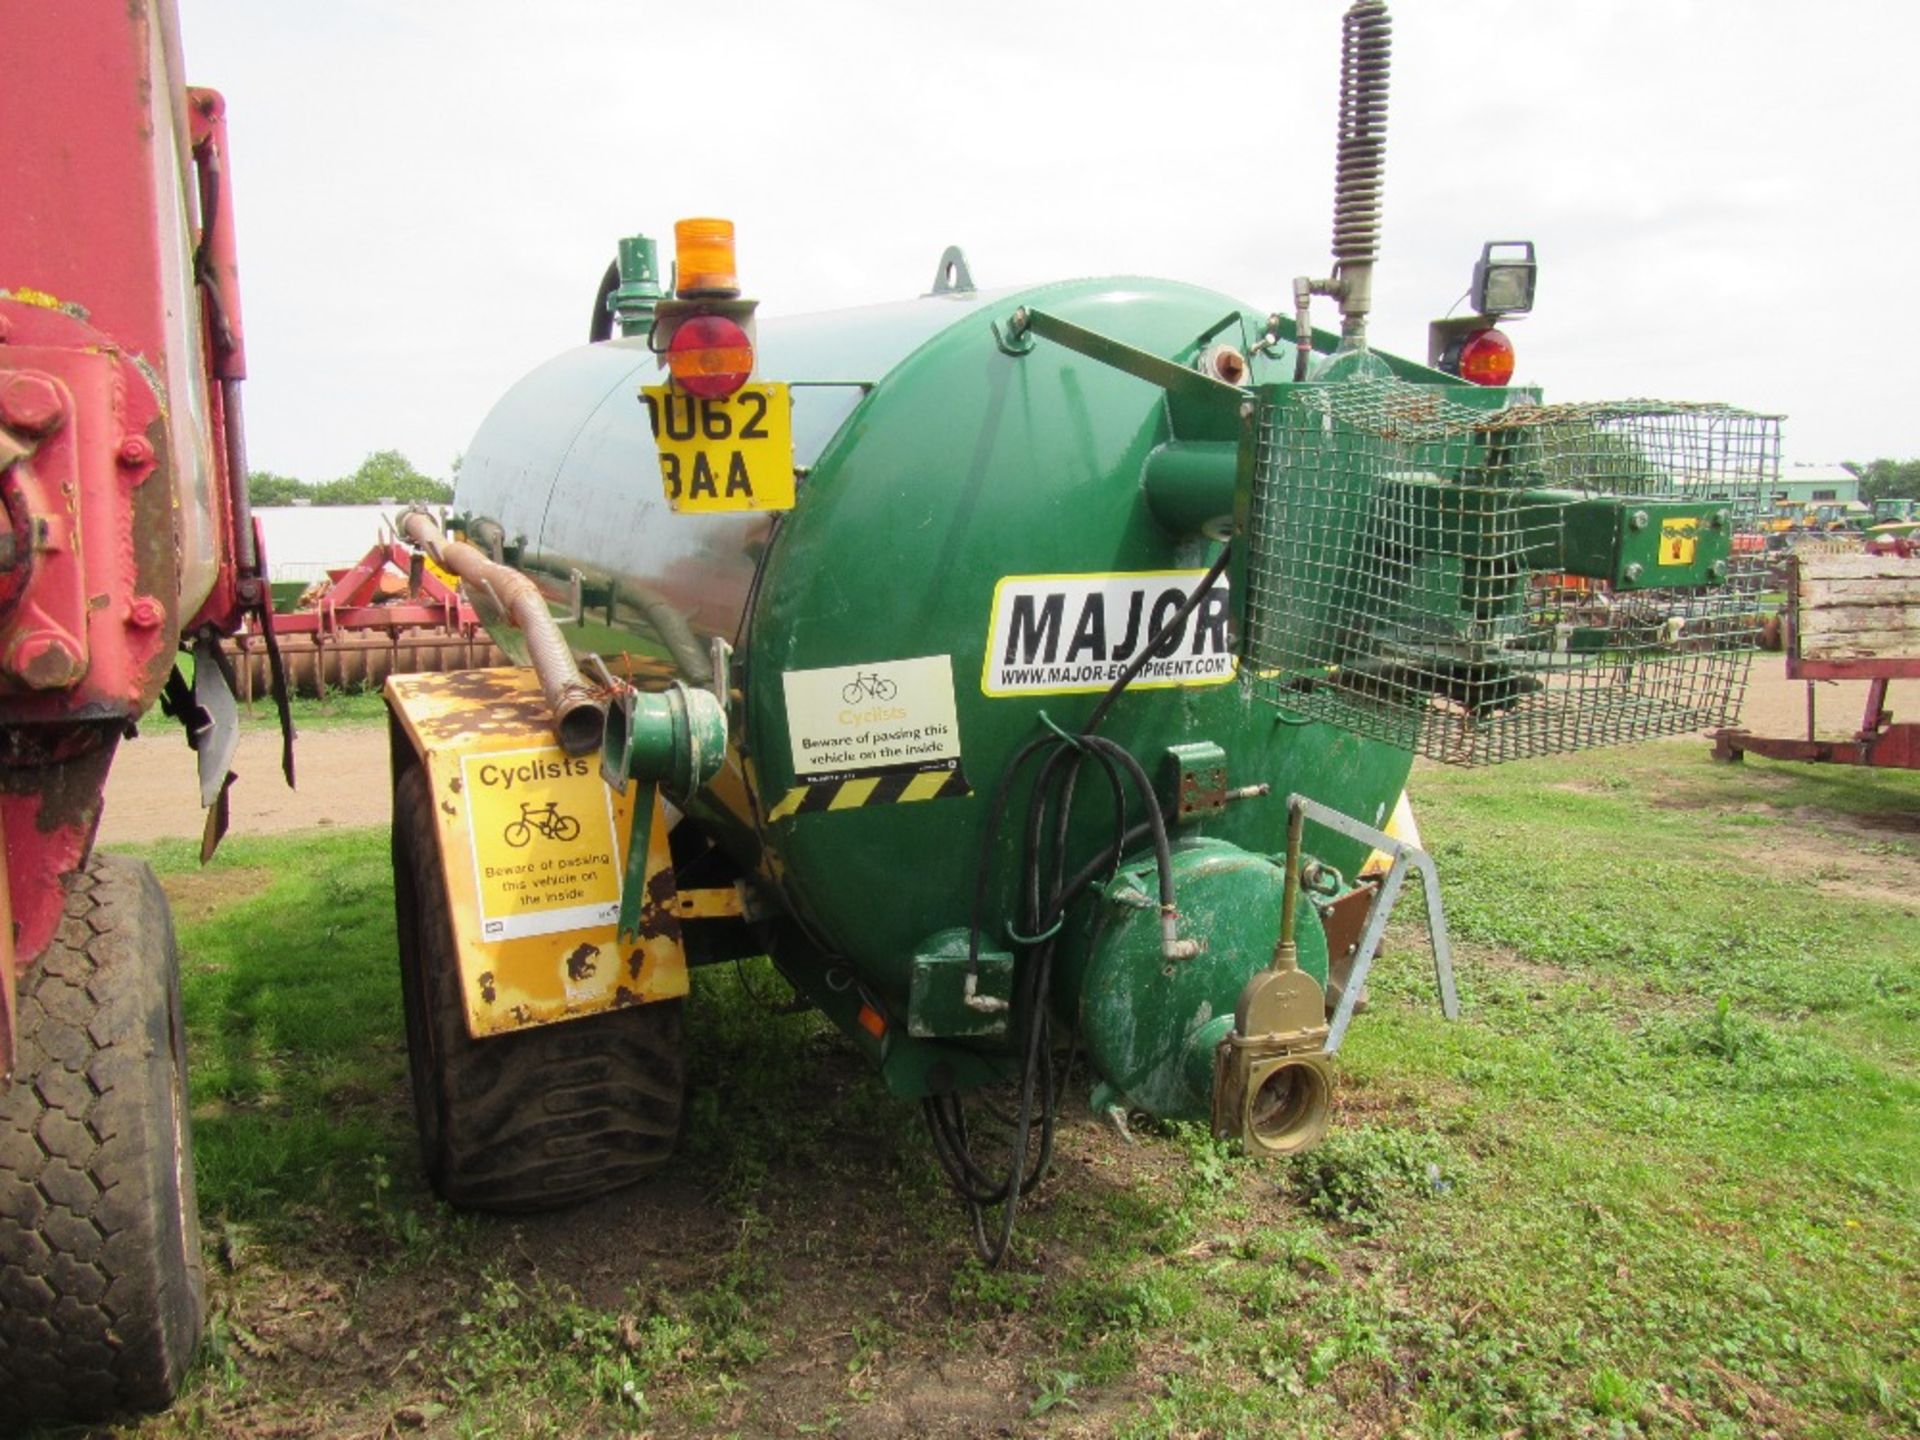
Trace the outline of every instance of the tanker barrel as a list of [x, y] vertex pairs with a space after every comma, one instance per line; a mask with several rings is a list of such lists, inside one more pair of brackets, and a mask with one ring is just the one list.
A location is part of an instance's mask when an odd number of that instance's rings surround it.
[[495, 561], [468, 543], [446, 539], [430, 512], [417, 508], [402, 513], [395, 527], [403, 538], [427, 551], [436, 563], [475, 587], [490, 592], [505, 616], [526, 638], [528, 656], [552, 712], [555, 737], [569, 755], [587, 755], [599, 751], [606, 728], [606, 702], [584, 679], [563, 635], [534, 583], [519, 571]]

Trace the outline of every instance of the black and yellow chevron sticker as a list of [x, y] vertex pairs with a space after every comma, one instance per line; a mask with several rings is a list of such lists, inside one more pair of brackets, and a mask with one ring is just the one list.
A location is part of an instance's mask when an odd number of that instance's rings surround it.
[[842, 779], [798, 784], [789, 789], [767, 817], [769, 823], [797, 815], [964, 796], [972, 793], [963, 771], [957, 767], [950, 770], [899, 771]]

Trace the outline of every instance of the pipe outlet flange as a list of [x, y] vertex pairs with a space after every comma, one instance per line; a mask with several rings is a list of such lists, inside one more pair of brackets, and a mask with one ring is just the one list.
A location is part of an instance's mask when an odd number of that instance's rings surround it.
[[676, 681], [662, 691], [641, 691], [629, 688], [620, 692], [610, 707], [602, 748], [602, 776], [618, 792], [635, 780], [647, 785], [657, 784], [675, 801], [684, 802], [711, 780], [723, 763], [728, 741], [728, 720], [720, 702], [712, 693]]

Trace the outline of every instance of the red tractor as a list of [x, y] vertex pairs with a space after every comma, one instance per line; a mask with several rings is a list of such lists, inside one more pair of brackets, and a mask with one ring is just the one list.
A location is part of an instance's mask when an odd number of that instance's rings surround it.
[[0, 582], [0, 917], [0, 1310], [0, 1433], [29, 1422], [161, 1407], [170, 1400], [202, 1332], [202, 1266], [193, 1181], [177, 956], [167, 902], [147, 865], [91, 852], [115, 748], [156, 701], [184, 724], [199, 761], [209, 849], [222, 832], [237, 718], [217, 642], [267, 599], [247, 490], [238, 390], [244, 364], [223, 101], [212, 91], [185, 88], [172, 0], [0, 0], [0, 51], [12, 61], [0, 93]]

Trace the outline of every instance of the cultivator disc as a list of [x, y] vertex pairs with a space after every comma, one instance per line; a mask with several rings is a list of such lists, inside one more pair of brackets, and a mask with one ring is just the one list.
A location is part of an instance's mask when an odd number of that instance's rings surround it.
[[1268, 392], [1260, 415], [1251, 522], [1245, 685], [1283, 712], [1324, 721], [1446, 762], [1475, 765], [1704, 730], [1736, 717], [1760, 628], [1763, 554], [1756, 524], [1778, 476], [1778, 419], [1715, 406], [1642, 402], [1474, 409], [1391, 379]]
[[[280, 635], [277, 640], [291, 694], [322, 697], [336, 691], [379, 688], [390, 675], [462, 670], [509, 663], [503, 651], [484, 632], [410, 631]], [[270, 696], [269, 663], [263, 639], [255, 634], [242, 634], [223, 642], [223, 649], [234, 669], [236, 693], [245, 702]]]
[[[505, 663], [504, 653], [490, 641], [476, 613], [459, 590], [457, 581], [387, 534], [352, 565], [329, 571], [327, 581], [309, 588], [297, 608], [271, 613], [270, 622], [291, 694], [323, 697], [334, 690], [377, 689], [391, 675], [466, 669]], [[271, 693], [269, 648], [254, 616], [245, 629], [222, 644], [233, 669], [237, 694], [246, 702]]]

